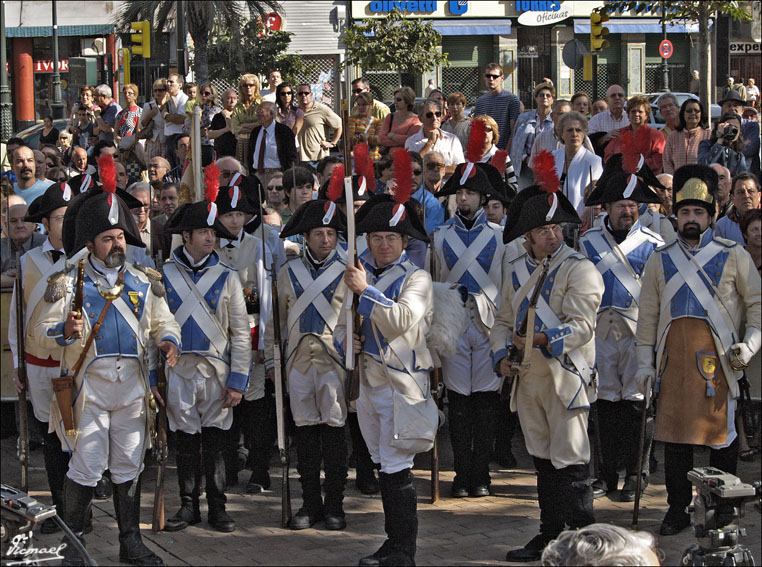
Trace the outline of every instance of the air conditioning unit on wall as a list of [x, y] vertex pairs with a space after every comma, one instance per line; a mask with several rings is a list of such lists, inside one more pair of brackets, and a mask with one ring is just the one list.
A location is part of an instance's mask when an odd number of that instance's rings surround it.
[[97, 38], [89, 38], [81, 39], [80, 43], [81, 55], [84, 56], [96, 56], [105, 54], [106, 50], [106, 39], [101, 37]]

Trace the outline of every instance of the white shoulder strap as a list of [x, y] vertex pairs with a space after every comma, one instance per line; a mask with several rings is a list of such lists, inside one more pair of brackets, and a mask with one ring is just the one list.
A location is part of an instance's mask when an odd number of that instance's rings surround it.
[[318, 278], [313, 280], [302, 260], [298, 259], [289, 264], [289, 268], [293, 273], [303, 290], [296, 302], [289, 309], [287, 328], [290, 334], [291, 330], [299, 321], [300, 317], [310, 304], [314, 305], [318, 312], [328, 327], [332, 332], [338, 320], [339, 314], [333, 309], [323, 293], [326, 287], [338, 277], [344, 270], [343, 264], [335, 260]]
[[495, 235], [487, 224], [477, 237], [467, 248], [454, 229], [444, 231], [444, 241], [452, 250], [458, 259], [452, 269], [448, 269], [446, 265], [443, 266], [443, 281], [458, 282], [466, 272], [470, 273], [476, 282], [492, 303], [496, 302], [499, 290], [482, 266], [476, 260], [484, 248]]

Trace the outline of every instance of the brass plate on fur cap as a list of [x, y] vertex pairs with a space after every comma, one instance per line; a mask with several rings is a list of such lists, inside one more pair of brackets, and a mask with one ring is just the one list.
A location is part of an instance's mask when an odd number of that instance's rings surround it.
[[714, 200], [705, 182], [697, 178], [690, 178], [676, 194], [675, 204], [678, 204], [682, 201], [690, 200], [691, 201], [701, 201], [710, 205], [713, 204]]

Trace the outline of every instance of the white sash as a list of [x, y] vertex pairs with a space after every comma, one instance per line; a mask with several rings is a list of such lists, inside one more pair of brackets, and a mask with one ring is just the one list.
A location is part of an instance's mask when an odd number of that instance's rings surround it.
[[136, 337], [142, 349], [145, 346], [143, 334], [140, 328], [140, 323], [132, 309], [127, 304], [124, 298], [124, 291], [123, 294], [112, 302], [113, 305], [131, 328]]
[[595, 265], [601, 275], [605, 275], [609, 270], [625, 288], [637, 306], [642, 285], [637, 275], [632, 268], [627, 258], [632, 251], [648, 240], [646, 235], [641, 231], [626, 239], [619, 246], [608, 235], [603, 233], [606, 229], [602, 227], [601, 231], [589, 233], [589, 242], [600, 257], [600, 261]]
[[[576, 369], [587, 386], [592, 381], [592, 373], [590, 367], [579, 349], [575, 349], [565, 353]], [[558, 327], [561, 322], [541, 295], [539, 296], [536, 312], [547, 328], [551, 328]], [[515, 271], [522, 289], [530, 279], [530, 275], [526, 263], [526, 258], [515, 262]], [[514, 309], [517, 313], [521, 301], [528, 295], [529, 291], [521, 299], [518, 305], [514, 305]]]
[[[721, 245], [713, 241], [708, 244], [691, 260], [678, 241], [665, 251], [677, 269], [677, 273], [669, 280], [662, 294], [660, 317], [671, 319], [671, 300], [685, 283], [705, 310], [708, 319], [719, 338], [721, 352], [717, 353], [722, 357], [726, 354], [725, 350], [736, 342], [732, 324], [722, 313], [718, 306], [719, 298], [715, 298], [699, 275], [699, 267], [704, 265], [708, 261], [724, 249]], [[660, 342], [666, 339], [666, 332], [661, 338]]]
[[219, 271], [211, 269], [206, 271], [196, 285], [175, 262], [170, 262], [164, 265], [164, 274], [165, 278], [177, 292], [182, 301], [181, 305], [175, 313], [175, 319], [181, 328], [189, 318], [194, 319], [198, 326], [205, 332], [207, 337], [220, 355], [224, 355], [227, 351], [227, 335], [215, 315], [211, 312], [204, 296], [220, 275]]
[[299, 321], [301, 315], [311, 303], [314, 306], [332, 333], [340, 314], [333, 309], [323, 293], [328, 284], [334, 281], [345, 269], [343, 264], [337, 258], [318, 278], [313, 280], [301, 258], [289, 264], [289, 269], [293, 272], [303, 291], [295, 303], [289, 309], [287, 328], [290, 336], [292, 329]]
[[443, 242], [447, 243], [458, 259], [452, 269], [448, 270], [446, 264], [442, 267], [448, 272], [444, 275], [445, 281], [459, 282], [460, 278], [467, 272], [474, 278], [477, 284], [494, 305], [496, 302], [499, 290], [488, 274], [476, 259], [495, 234], [486, 223], [480, 234], [467, 248], [454, 229], [439, 231], [436, 236], [436, 247], [443, 253]]
[[[415, 369], [415, 356], [413, 351], [402, 336], [399, 336], [388, 343], [388, 347], [397, 357], [407, 372], [411, 375], [420, 374], [421, 371]], [[407, 275], [407, 269], [401, 264], [397, 264], [379, 279], [373, 287], [385, 294], [386, 289], [391, 285], [402, 275]], [[382, 345], [378, 344], [380, 352]], [[382, 351], [379, 356], [384, 356]]]

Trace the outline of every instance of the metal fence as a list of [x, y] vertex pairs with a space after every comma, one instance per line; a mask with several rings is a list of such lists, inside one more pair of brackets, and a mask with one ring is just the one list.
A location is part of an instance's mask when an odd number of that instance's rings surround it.
[[[691, 76], [690, 71], [687, 64], [682, 63], [676, 64], [668, 64], [668, 71], [669, 89], [674, 92], [688, 92]], [[646, 82], [646, 92], [651, 93], [660, 91], [662, 87], [662, 72], [661, 63], [646, 64], [645, 74]]]
[[338, 56], [326, 55], [301, 55], [306, 64], [314, 69], [311, 74], [297, 77], [298, 82], [302, 82], [310, 84], [314, 95], [314, 100], [327, 105], [337, 112], [340, 110], [340, 100], [341, 96], [340, 87], [340, 76], [338, 70]]
[[[362, 75], [369, 83], [374, 99], [389, 103], [393, 98], [393, 94], [400, 86], [400, 77], [396, 71], [364, 71]], [[415, 89], [415, 76], [402, 72], [401, 77], [402, 86], [407, 86]]]
[[619, 84], [620, 78], [619, 67], [618, 63], [598, 64], [598, 93], [593, 93], [593, 82], [583, 80], [583, 69], [575, 69], [574, 74], [574, 78], [575, 92], [585, 92], [593, 100], [600, 98], [605, 98], [606, 91], [611, 84]]
[[442, 69], [442, 91], [447, 95], [453, 92], [460, 92], [467, 98], [467, 105], [474, 104], [479, 95], [480, 77], [478, 66], [471, 67], [454, 67]]

